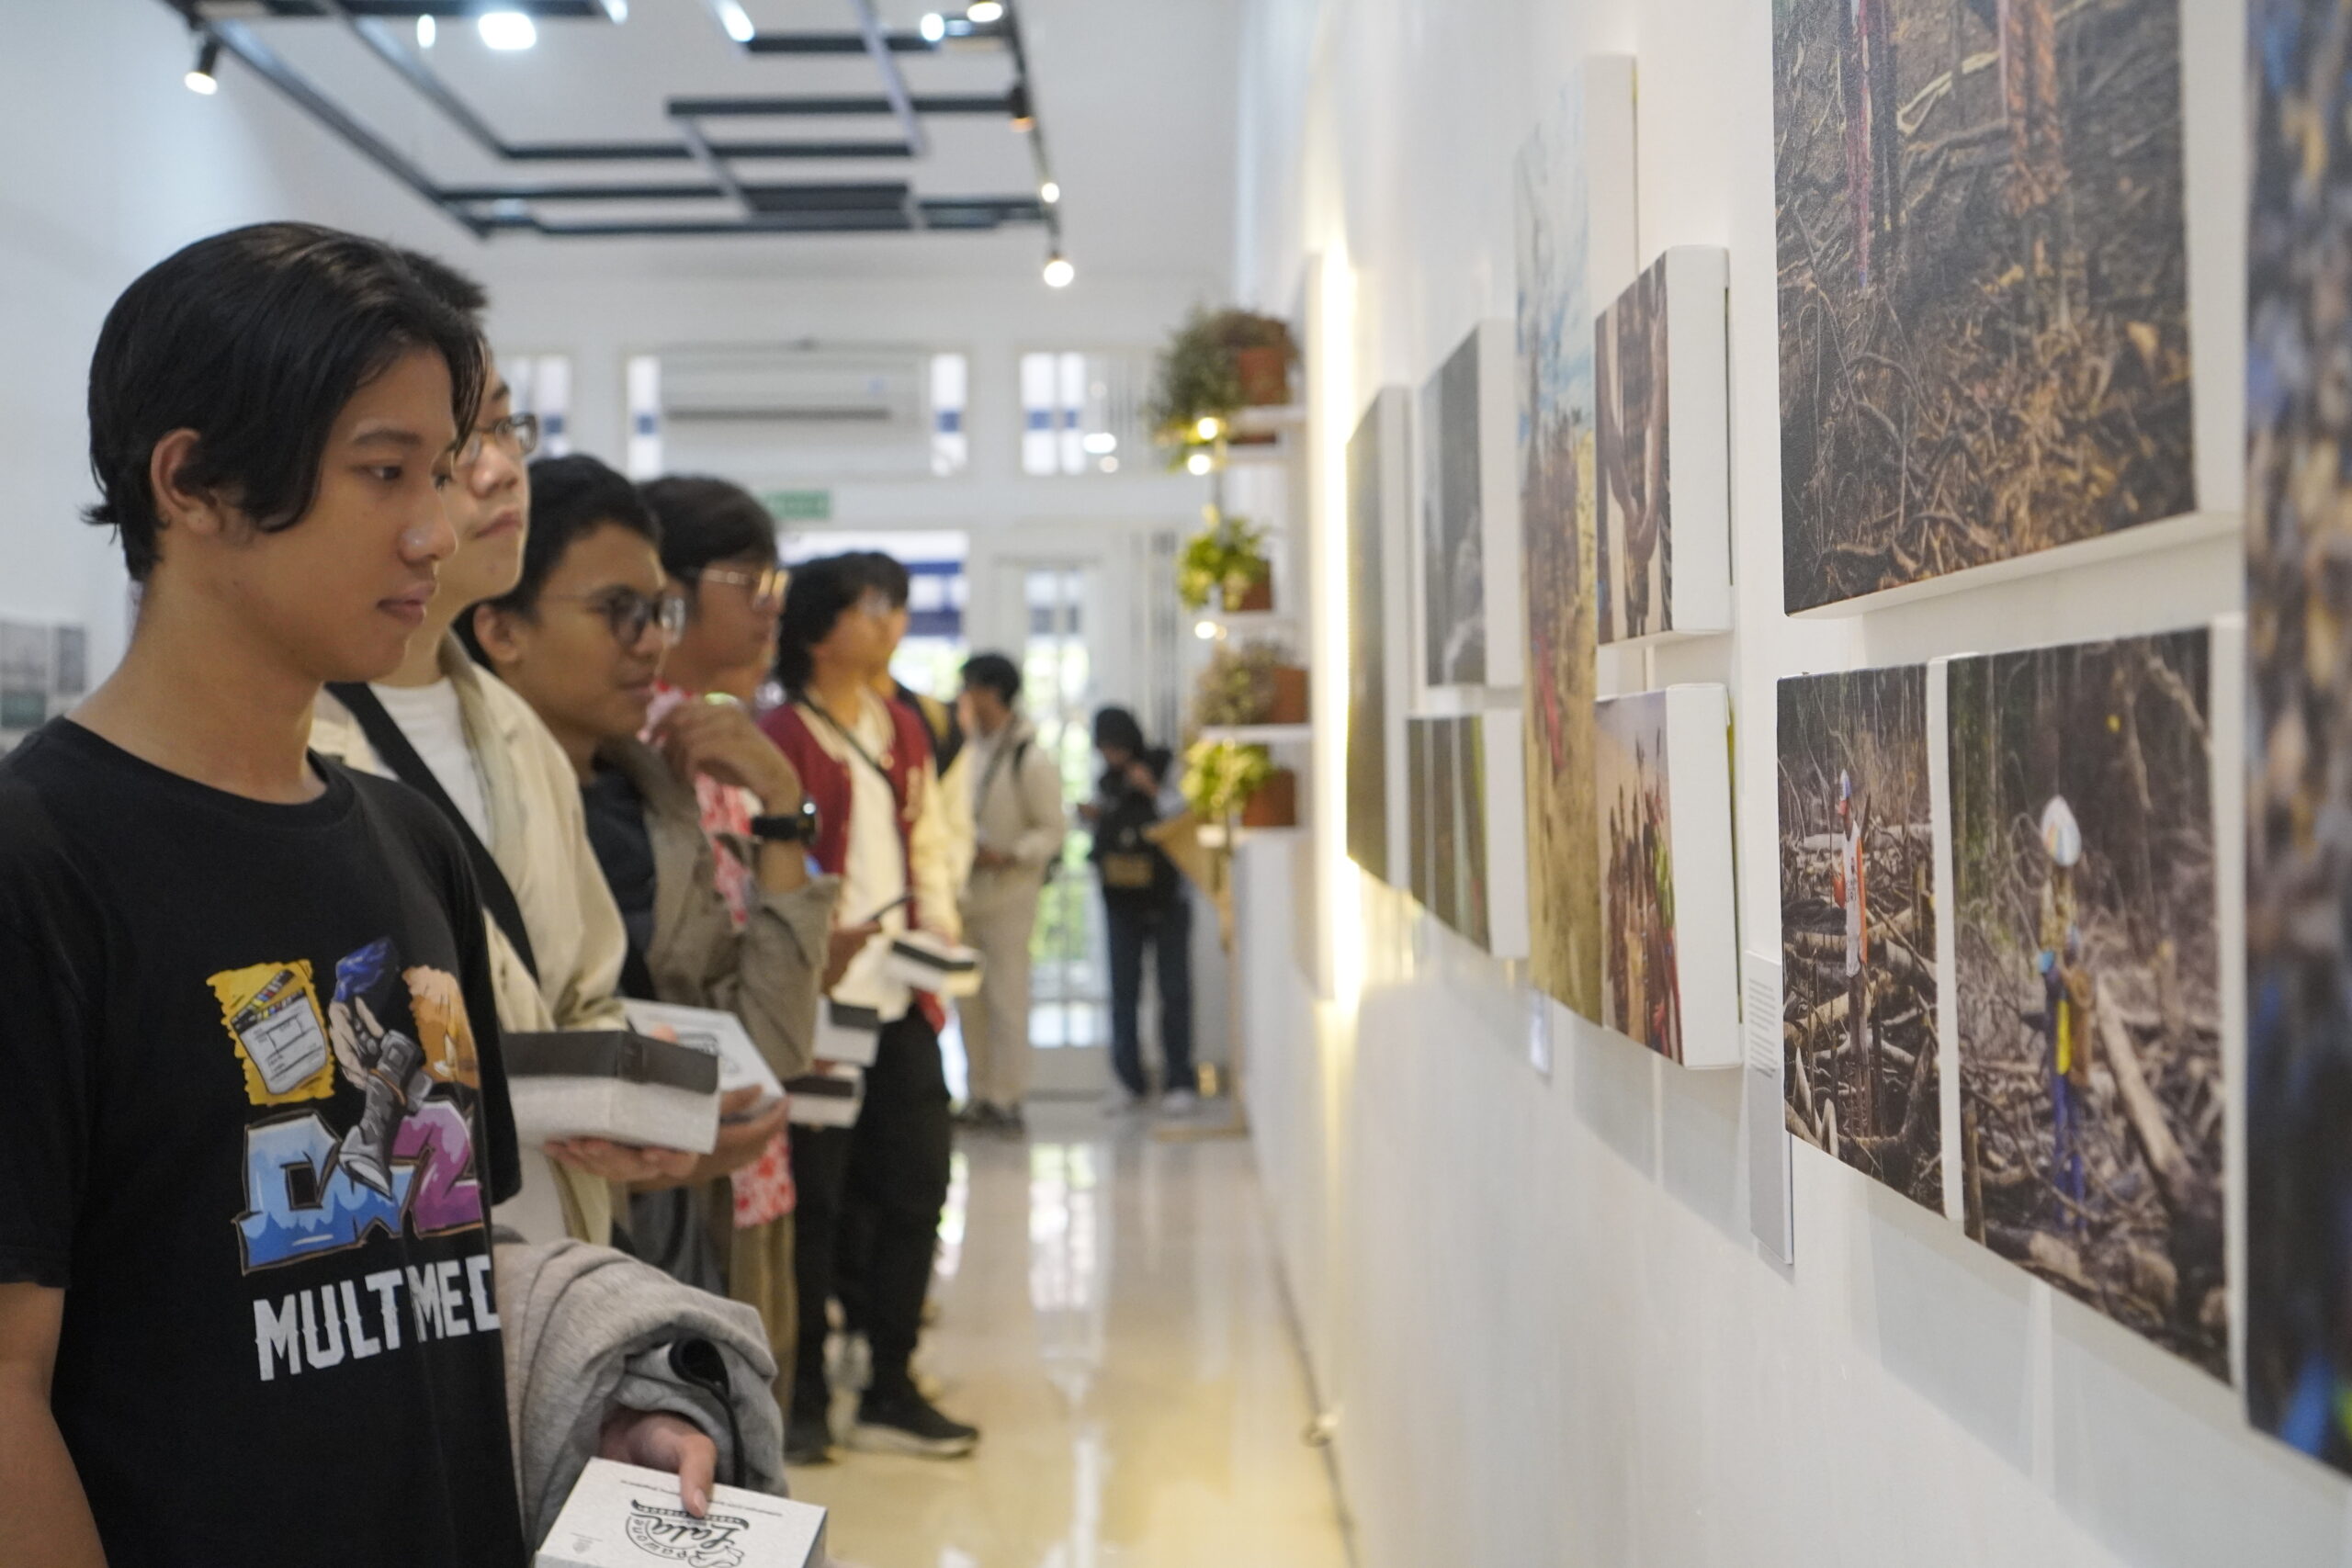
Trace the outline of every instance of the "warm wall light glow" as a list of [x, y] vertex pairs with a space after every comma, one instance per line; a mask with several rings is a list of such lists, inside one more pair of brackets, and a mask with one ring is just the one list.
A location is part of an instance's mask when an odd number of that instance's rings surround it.
[[532, 48], [537, 42], [537, 28], [531, 17], [521, 12], [493, 11], [482, 14], [478, 20], [478, 31], [484, 45], [493, 51], [516, 51]]
[[437, 40], [437, 22], [435, 17], [428, 14], [416, 17], [416, 39], [419, 48], [427, 49], [434, 48]]
[[1310, 517], [1311, 633], [1315, 673], [1314, 712], [1339, 716], [1337, 721], [1317, 724], [1314, 744], [1316, 873], [1321, 880], [1332, 998], [1339, 1008], [1352, 1014], [1365, 985], [1367, 940], [1363, 878], [1346, 852], [1346, 733], [1349, 659], [1346, 441], [1355, 415], [1356, 281], [1342, 238], [1333, 235], [1314, 274], [1307, 390], [1311, 402], [1311, 461], [1319, 468]]
[[1048, 205], [1057, 204], [1061, 198], [1061, 188], [1057, 182], [1049, 180], [1043, 183], [1039, 190], [1040, 200]]
[[1220, 420], [1215, 416], [1203, 416], [1196, 424], [1197, 438], [1204, 442], [1216, 441], [1222, 433], [1223, 427]]
[[1190, 473], [1196, 476], [1204, 476], [1210, 473], [1214, 467], [1214, 461], [1208, 453], [1195, 452], [1187, 458], [1186, 467]]
[[1002, 19], [1006, 7], [998, 0], [976, 0], [967, 8], [967, 17], [973, 23], [982, 25], [993, 24]]
[[1043, 270], [1043, 278], [1047, 286], [1057, 289], [1067, 288], [1075, 280], [1075, 267], [1067, 258], [1057, 253], [1048, 259]]
[[945, 18], [939, 13], [933, 12], [923, 15], [919, 24], [919, 35], [928, 43], [938, 44], [944, 39], [946, 30]]

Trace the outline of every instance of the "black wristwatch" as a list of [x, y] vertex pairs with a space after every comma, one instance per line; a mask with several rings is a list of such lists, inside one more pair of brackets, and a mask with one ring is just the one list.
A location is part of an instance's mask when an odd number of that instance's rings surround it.
[[750, 823], [750, 834], [754, 840], [763, 843], [792, 843], [813, 844], [818, 835], [818, 814], [813, 801], [804, 798], [797, 810], [788, 814], [753, 816]]

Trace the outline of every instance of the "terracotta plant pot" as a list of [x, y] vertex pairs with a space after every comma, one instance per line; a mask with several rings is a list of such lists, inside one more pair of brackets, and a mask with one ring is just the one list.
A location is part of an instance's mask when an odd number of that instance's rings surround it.
[[1288, 355], [1280, 347], [1260, 347], [1233, 350], [1233, 362], [1245, 403], [1250, 407], [1286, 405], [1290, 399]]
[[1304, 667], [1276, 666], [1272, 671], [1272, 697], [1263, 720], [1267, 724], [1292, 725], [1307, 723], [1309, 718], [1309, 692], [1308, 672]]
[[1295, 827], [1297, 823], [1296, 774], [1290, 769], [1277, 769], [1244, 805], [1240, 818], [1241, 826], [1248, 829], [1272, 829]]
[[1237, 600], [1229, 589], [1220, 591], [1227, 614], [1271, 612], [1275, 606], [1270, 574], [1266, 579], [1250, 585]]

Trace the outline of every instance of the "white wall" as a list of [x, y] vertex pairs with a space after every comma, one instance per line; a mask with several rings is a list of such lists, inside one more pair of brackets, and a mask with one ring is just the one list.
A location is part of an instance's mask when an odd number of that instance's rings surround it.
[[[1367, 1568], [1430, 1563], [1677, 1568], [2352, 1562], [2345, 1484], [2244, 1427], [2234, 1395], [1807, 1146], [1794, 1150], [1796, 1267], [1769, 1263], [1747, 1234], [1747, 1144], [1737, 1074], [1688, 1074], [1547, 1007], [1557, 1058], [1548, 1082], [1530, 1069], [1524, 971], [1487, 960], [1340, 861], [1335, 829], [1321, 836], [1321, 889], [1363, 983], [1318, 1003], [1281, 946], [1244, 947], [1253, 1124], [1322, 1399], [1339, 1411], [1338, 1461]], [[1513, 313], [1512, 158], [1569, 66], [1588, 51], [1637, 55], [1641, 255], [1680, 243], [1729, 246], [1737, 632], [1602, 671], [1604, 688], [1721, 680], [1735, 701], [1743, 945], [1778, 950], [1772, 682], [1787, 673], [2189, 625], [2238, 606], [2240, 568], [2234, 537], [1838, 621], [1790, 622], [1781, 613], [1770, 5], [1760, 0], [1251, 0], [1244, 20], [1240, 291], [1279, 308], [1320, 278], [1309, 375], [1322, 439], [1340, 439], [1382, 384], [1418, 384], [1477, 318]], [[2243, 304], [2243, 0], [2189, 0], [2185, 8], [2198, 438], [2207, 505], [2237, 505]], [[1319, 604], [1336, 607], [1338, 498], [1328, 453], [1317, 521]], [[1264, 855], [1244, 865], [1245, 898], [1292, 899], [1287, 864]], [[1341, 648], [1326, 620], [1317, 712], [1342, 711]]]

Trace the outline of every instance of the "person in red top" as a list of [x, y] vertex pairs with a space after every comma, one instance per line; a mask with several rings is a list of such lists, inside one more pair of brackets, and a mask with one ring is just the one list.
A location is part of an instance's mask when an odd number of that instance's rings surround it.
[[840, 556], [806, 563], [793, 573], [780, 621], [777, 674], [787, 698], [762, 725], [794, 766], [818, 811], [817, 863], [843, 880], [838, 922], [879, 926], [829, 994], [837, 1001], [873, 1010], [883, 1024], [858, 1122], [851, 1129], [805, 1129], [793, 1144], [793, 1170], [799, 1199], [796, 1261], [801, 1319], [786, 1461], [821, 1463], [831, 1451], [830, 1393], [825, 1371], [826, 1303], [835, 1292], [842, 1211], [853, 1203], [862, 1213], [864, 1319], [872, 1352], [872, 1376], [850, 1438], [854, 1447], [943, 1458], [969, 1453], [978, 1432], [941, 1414], [918, 1392], [910, 1374], [948, 1182], [952, 1138], [951, 1107], [938, 1042], [939, 1003], [892, 976], [887, 963], [892, 936], [916, 927], [952, 940], [960, 934], [951, 860], [927, 733], [915, 713], [876, 694], [874, 682], [888, 668], [893, 607], [888, 585], [867, 559]]

